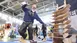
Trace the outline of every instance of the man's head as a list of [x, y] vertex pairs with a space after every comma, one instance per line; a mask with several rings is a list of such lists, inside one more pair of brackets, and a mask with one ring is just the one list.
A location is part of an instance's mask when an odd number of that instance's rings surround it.
[[35, 10], [36, 8], [36, 4], [32, 4], [32, 9]]

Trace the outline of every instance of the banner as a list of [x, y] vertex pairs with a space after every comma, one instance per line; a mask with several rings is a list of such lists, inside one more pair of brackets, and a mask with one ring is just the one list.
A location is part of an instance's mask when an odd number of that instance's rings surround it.
[[71, 23], [70, 23], [72, 27], [76, 30], [77, 30], [77, 10], [75, 10], [71, 12], [70, 17]]
[[[72, 11], [76, 9], [77, 9], [77, 0], [66, 0], [66, 3], [71, 5], [70, 10], [71, 11]], [[56, 0], [56, 3], [60, 6], [64, 4], [64, 0]]]

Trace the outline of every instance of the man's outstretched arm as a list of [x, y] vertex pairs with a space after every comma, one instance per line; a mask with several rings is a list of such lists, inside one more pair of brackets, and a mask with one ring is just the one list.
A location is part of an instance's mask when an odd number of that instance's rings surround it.
[[35, 11], [35, 19], [41, 23], [41, 24], [45, 24], [44, 23], [39, 17]]

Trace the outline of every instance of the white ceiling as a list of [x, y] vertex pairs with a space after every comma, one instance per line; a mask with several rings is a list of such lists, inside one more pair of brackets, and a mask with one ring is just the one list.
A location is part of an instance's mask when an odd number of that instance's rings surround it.
[[[15, 15], [21, 14], [22, 12], [21, 5], [20, 7], [21, 2], [25, 1], [23, 0], [5, 0], [1, 2], [0, 3], [1, 8], [2, 6], [1, 12], [6, 12], [14, 16]], [[43, 8], [44, 9], [50, 6], [54, 6], [52, 5], [55, 4], [55, 0], [39, 0], [38, 3], [36, 3], [37, 5], [37, 10], [39, 10]], [[30, 5], [29, 4], [29, 8], [31, 8], [31, 4], [34, 3], [35, 3], [35, 0], [27, 0], [27, 1]], [[53, 2], [54, 2], [54, 3], [53, 4]], [[39, 13], [39, 12], [38, 11], [38, 13]]]

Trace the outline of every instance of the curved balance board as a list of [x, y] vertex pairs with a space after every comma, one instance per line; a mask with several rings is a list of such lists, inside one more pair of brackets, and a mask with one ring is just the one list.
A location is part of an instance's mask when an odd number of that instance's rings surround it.
[[70, 5], [67, 5], [65, 8], [58, 10], [56, 12], [55, 11], [53, 16], [57, 16], [65, 13], [69, 11], [70, 7]]
[[60, 21], [56, 21], [56, 20], [51, 23], [64, 23], [62, 22], [69, 19], [67, 18], [63, 19], [65, 20]]
[[69, 24], [67, 24], [63, 26], [64, 30], [66, 28], [69, 28]]
[[56, 17], [61, 15], [68, 14], [66, 15], [70, 14], [68, 10], [67, 11], [61, 14], [53, 14], [52, 17]]
[[57, 22], [62, 22], [68, 19], [66, 18], [68, 17], [64, 17], [64, 18], [56, 20], [54, 21]]
[[70, 24], [71, 21], [69, 20], [67, 20], [62, 23], [64, 24]]
[[68, 33], [68, 30], [70, 29], [64, 29], [63, 33]]
[[54, 20], [60, 19], [64, 17], [68, 16], [69, 12], [64, 13], [63, 15], [59, 15], [55, 17], [54, 16]]
[[63, 8], [58, 10], [55, 12], [54, 11], [55, 16], [56, 14], [59, 15], [64, 13], [70, 10], [70, 5], [68, 4], [67, 6]]
[[65, 17], [68, 17], [68, 14], [63, 14], [65, 15], [61, 15], [53, 18], [53, 20], [57, 20]]

